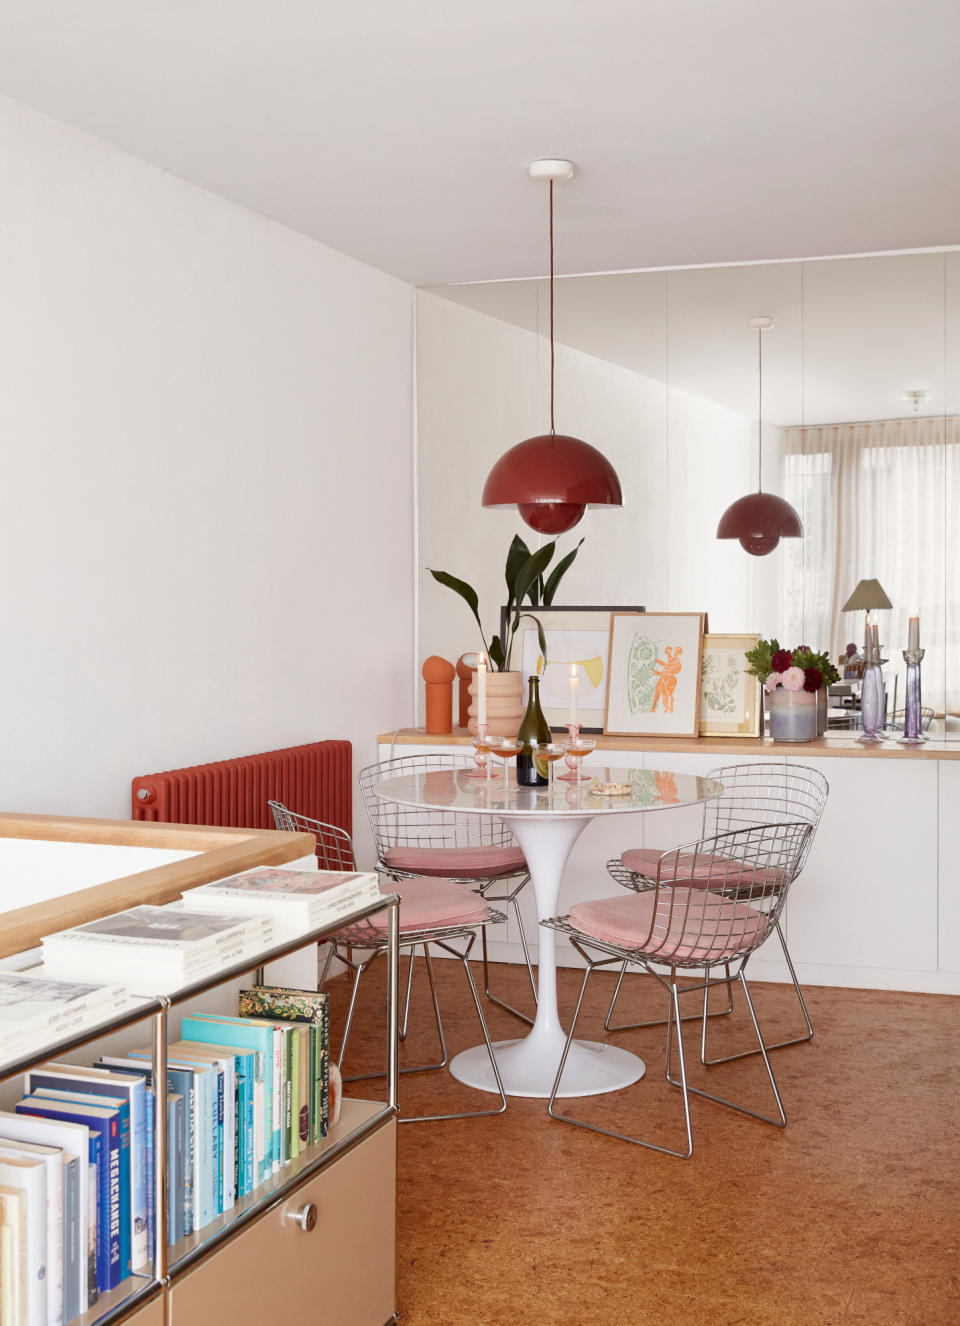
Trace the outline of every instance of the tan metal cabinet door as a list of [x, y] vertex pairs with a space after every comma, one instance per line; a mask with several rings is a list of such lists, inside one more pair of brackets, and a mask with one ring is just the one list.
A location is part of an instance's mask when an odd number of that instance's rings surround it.
[[124, 1320], [124, 1326], [164, 1326], [163, 1307], [163, 1300], [162, 1296], [153, 1300], [148, 1304], [134, 1312], [131, 1316]]
[[396, 1203], [396, 1123], [392, 1120], [298, 1189], [279, 1207], [255, 1221], [196, 1268], [175, 1281], [171, 1289], [172, 1326], [210, 1326], [217, 1322], [234, 1326], [273, 1326], [283, 1322], [305, 1326], [383, 1326], [395, 1313]]

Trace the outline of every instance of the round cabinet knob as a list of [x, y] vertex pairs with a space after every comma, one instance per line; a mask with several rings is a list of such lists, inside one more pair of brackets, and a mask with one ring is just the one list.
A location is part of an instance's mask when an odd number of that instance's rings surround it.
[[297, 1226], [301, 1230], [307, 1234], [315, 1228], [317, 1221], [317, 1207], [312, 1201], [295, 1210], [286, 1213], [286, 1219]]

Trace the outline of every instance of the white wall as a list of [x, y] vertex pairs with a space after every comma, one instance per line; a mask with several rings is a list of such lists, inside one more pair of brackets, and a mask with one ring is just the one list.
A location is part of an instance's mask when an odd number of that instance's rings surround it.
[[[591, 441], [610, 459], [620, 478], [624, 496], [623, 509], [588, 511], [576, 529], [560, 537], [560, 556], [583, 535], [587, 541], [563, 583], [557, 603], [644, 605], [650, 610], [707, 611], [711, 631], [775, 631], [778, 560], [749, 558], [735, 542], [716, 540], [716, 524], [726, 505], [756, 487], [756, 422], [748, 416], [606, 359], [559, 344], [557, 348], [557, 429]], [[467, 606], [430, 578], [427, 568], [447, 569], [478, 589], [485, 628], [498, 630], [498, 610], [504, 600], [503, 567], [509, 540], [518, 530], [532, 548], [538, 536], [522, 524], [516, 511], [485, 510], [479, 505], [484, 481], [495, 461], [510, 445], [547, 428], [548, 363], [542, 336], [433, 293], [419, 291], [417, 299], [418, 417], [421, 572], [420, 660], [434, 652], [453, 661], [463, 652], [480, 646]], [[772, 478], [780, 429], [764, 426], [765, 455]]]
[[321, 738], [351, 738], [357, 764], [373, 757], [376, 732], [411, 717], [410, 678], [414, 656], [411, 426], [412, 288], [5, 99], [0, 99], [0, 510], [3, 642], [0, 651], [0, 806], [8, 810], [127, 816], [130, 779], [137, 774]]

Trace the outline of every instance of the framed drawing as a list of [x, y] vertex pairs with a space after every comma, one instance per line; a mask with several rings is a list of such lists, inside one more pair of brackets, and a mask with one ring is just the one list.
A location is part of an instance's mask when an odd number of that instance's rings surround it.
[[714, 737], [760, 736], [762, 707], [759, 681], [745, 671], [746, 665], [745, 652], [757, 646], [759, 635], [706, 634], [704, 638], [701, 677], [699, 735]]
[[[545, 717], [553, 730], [564, 731], [569, 721], [571, 664], [576, 670], [578, 720], [584, 733], [599, 733], [603, 731], [611, 616], [617, 612], [639, 614], [644, 612], [643, 607], [579, 606], [564, 607], [528, 608], [541, 622], [546, 636], [547, 660], [544, 664], [536, 629], [529, 620], [521, 620], [514, 647], [513, 664], [520, 668], [524, 677], [539, 675], [541, 704]], [[505, 628], [506, 608], [501, 608], [501, 640]]]
[[608, 678], [605, 717], [605, 732], [618, 735], [697, 736], [699, 720], [700, 676], [705, 617], [703, 613], [647, 613], [640, 615], [615, 611], [611, 615]]

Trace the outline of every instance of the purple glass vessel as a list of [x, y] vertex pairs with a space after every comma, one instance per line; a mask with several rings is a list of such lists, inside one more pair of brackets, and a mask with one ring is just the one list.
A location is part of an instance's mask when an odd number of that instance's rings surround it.
[[905, 710], [904, 719], [904, 734], [900, 740], [900, 744], [920, 744], [926, 741], [922, 731], [921, 676], [920, 664], [925, 652], [921, 649], [909, 649], [902, 652], [907, 665]]
[[875, 742], [882, 739], [885, 717], [884, 711], [885, 689], [882, 671], [882, 665], [885, 660], [875, 658], [866, 663], [863, 675], [861, 691], [861, 716], [862, 736], [858, 739], [863, 742]]

